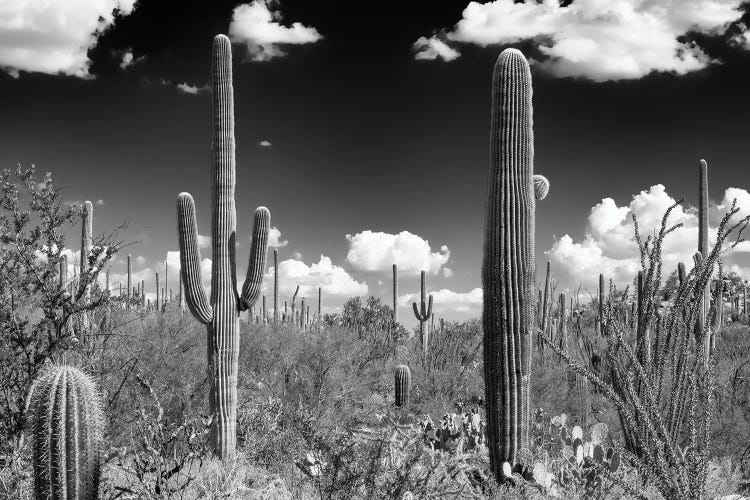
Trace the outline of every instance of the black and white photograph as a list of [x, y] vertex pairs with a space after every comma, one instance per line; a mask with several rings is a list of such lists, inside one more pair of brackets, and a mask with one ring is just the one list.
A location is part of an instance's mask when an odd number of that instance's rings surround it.
[[213, 500], [750, 499], [750, 127], [750, 0], [405, 0], [401, 2], [345, 2], [329, 0], [0, 0], [0, 500]]

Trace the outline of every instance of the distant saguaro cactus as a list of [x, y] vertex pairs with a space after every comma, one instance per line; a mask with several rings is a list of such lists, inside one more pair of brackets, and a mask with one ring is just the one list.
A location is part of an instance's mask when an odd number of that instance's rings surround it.
[[535, 191], [531, 72], [526, 58], [517, 49], [505, 49], [498, 58], [493, 72], [489, 169], [482, 274], [485, 389], [488, 427], [488, 443], [491, 468], [498, 481], [504, 481], [503, 466], [517, 462], [519, 449], [528, 448], [530, 411], [529, 395], [531, 344], [534, 327], [535, 281], [535, 217], [536, 195]]
[[599, 273], [599, 316], [598, 321], [599, 331], [599, 335], [604, 335], [604, 275]]
[[254, 217], [254, 227], [248, 268], [241, 294], [236, 290], [235, 261], [236, 216], [235, 207], [235, 155], [231, 43], [225, 35], [217, 35], [213, 40], [212, 61], [213, 142], [212, 147], [212, 270], [210, 303], [201, 282], [200, 264], [201, 260], [197, 239], [197, 225], [194, 200], [189, 193], [181, 193], [177, 199], [181, 266], [187, 301], [192, 314], [208, 327], [208, 345], [207, 352], [210, 382], [209, 405], [213, 418], [211, 426], [211, 442], [215, 453], [223, 459], [233, 457], [236, 446], [236, 418], [239, 339], [239, 314], [253, 305], [260, 293], [266, 257], [270, 212], [264, 207], [257, 208]]
[[69, 366], [51, 365], [43, 370], [32, 386], [30, 404], [32, 419], [34, 485], [35, 499], [85, 500], [97, 500], [102, 462], [102, 433], [104, 425], [102, 406], [98, 392], [92, 379], [77, 368]]
[[411, 373], [408, 366], [402, 364], [402, 365], [397, 366], [395, 373], [395, 405], [398, 407], [402, 407], [408, 405], [410, 397], [411, 377]]
[[278, 324], [279, 320], [279, 315], [278, 292], [278, 249], [274, 248], [274, 284], [273, 307], [274, 313], [273, 317], [273, 321], [274, 325]]
[[[704, 259], [709, 255], [708, 244], [708, 212], [709, 208], [708, 187], [708, 168], [707, 163], [703, 158], [699, 162], [699, 205], [698, 210], [699, 214], [698, 219], [699, 225], [698, 250]], [[711, 298], [710, 283], [707, 283], [702, 295], [702, 301], [696, 335], [700, 332], [706, 330], [704, 350], [706, 366], [711, 352], [712, 339], [713, 333], [710, 325], [706, 324], [710, 308], [710, 302]]]
[[[82, 300], [84, 304], [88, 303], [90, 296], [91, 277], [89, 275], [89, 258], [92, 248], [93, 204], [89, 201], [85, 201], [82, 206], [81, 219], [82, 226], [81, 239], [80, 268], [80, 284], [83, 288], [82, 295]], [[82, 331], [80, 336], [85, 339], [90, 327], [90, 320], [88, 311], [82, 311], [80, 314], [79, 323]]]
[[397, 303], [398, 291], [398, 271], [397, 264], [394, 263], [392, 267], [393, 267], [393, 320], [394, 324], [398, 324], [398, 307]]
[[126, 290], [127, 294], [126, 303], [126, 309], [130, 310], [131, 303], [132, 297], [132, 267], [131, 254], [127, 254], [127, 286]]
[[426, 356], [428, 351], [429, 339], [427, 330], [425, 325], [432, 315], [433, 298], [431, 294], [429, 297], [428, 304], [426, 304], [426, 275], [425, 271], [421, 271], [420, 302], [419, 307], [416, 302], [413, 302], [413, 310], [416, 318], [419, 322], [419, 334], [424, 356]]
[[156, 311], [159, 311], [161, 308], [160, 290], [159, 277], [159, 272], [155, 273], [156, 285], [156, 302], [155, 300]]

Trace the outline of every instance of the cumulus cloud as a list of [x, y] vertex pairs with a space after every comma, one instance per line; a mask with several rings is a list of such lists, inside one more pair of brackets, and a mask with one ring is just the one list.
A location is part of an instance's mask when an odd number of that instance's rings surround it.
[[[329, 257], [321, 255], [319, 262], [308, 265], [298, 259], [289, 259], [279, 262], [279, 286], [281, 295], [292, 295], [298, 285], [300, 286], [299, 297], [317, 297], [318, 287], [322, 288], [323, 296], [333, 295], [341, 297], [348, 297], [362, 295], [368, 293], [368, 285], [357, 281], [343, 268], [333, 264]], [[266, 292], [272, 292], [273, 280], [273, 266], [271, 266], [265, 276], [264, 283]]]
[[[446, 312], [474, 313], [477, 314], [481, 312], [483, 293], [481, 288], [475, 288], [468, 292], [455, 292], [448, 289], [443, 289], [433, 292], [428, 293], [433, 296], [433, 308], [439, 308], [442, 314]], [[413, 293], [397, 297], [399, 307], [411, 307], [413, 302], [419, 302], [421, 299], [420, 293]]]
[[256, 0], [246, 4], [240, 5], [234, 9], [229, 29], [230, 36], [233, 41], [246, 45], [251, 60], [258, 61], [264, 61], [287, 55], [281, 46], [292, 44], [297, 45], [313, 43], [323, 38], [314, 27], [305, 26], [298, 22], [293, 23], [289, 26], [282, 25], [282, 17], [280, 12], [274, 9], [273, 3]]
[[100, 199], [96, 200], [96, 205], [101, 206], [105, 205], [104, 204], [104, 200], [103, 199]]
[[89, 71], [90, 61], [87, 55], [88, 50], [96, 45], [98, 37], [105, 29], [113, 24], [116, 10], [121, 16], [132, 13], [136, 0], [66, 0], [41, 2], [37, 0], [15, 0], [0, 6], [0, 67], [16, 78], [20, 71], [70, 75], [85, 78], [90, 77]]
[[429, 38], [422, 36], [412, 45], [415, 52], [415, 59], [420, 60], [434, 60], [439, 58], [447, 62], [452, 61], [460, 56], [460, 52], [450, 46], [436, 36]]
[[195, 95], [200, 92], [207, 91], [209, 87], [205, 86], [200, 87], [183, 82], [183, 83], [176, 84], [176, 87], [180, 92]]
[[277, 227], [273, 227], [269, 229], [268, 238], [268, 246], [275, 248], [280, 248], [284, 247], [288, 245], [288, 240], [282, 240], [281, 232]]
[[272, 143], [270, 141], [266, 140], [262, 140], [260, 141], [259, 141], [258, 145], [265, 148], [273, 146], [272, 145]]
[[428, 241], [419, 236], [406, 231], [395, 234], [367, 230], [353, 235], [347, 234], [346, 238], [350, 244], [346, 260], [354, 269], [373, 272], [390, 272], [394, 263], [398, 266], [399, 272], [409, 275], [417, 274], [423, 270], [432, 274], [437, 274], [450, 257], [450, 251], [446, 245], [442, 245], [439, 251], [433, 252]]
[[197, 243], [199, 247], [199, 249], [205, 249], [210, 247], [211, 245], [211, 237], [198, 234], [197, 237]]
[[146, 261], [146, 258], [143, 256], [137, 256], [135, 260], [136, 264], [140, 265], [144, 265]]
[[462, 18], [446, 36], [449, 41], [475, 44], [481, 46], [509, 44], [531, 39], [544, 57], [538, 65], [557, 76], [583, 77], [598, 81], [640, 78], [654, 71], [670, 72], [684, 74], [704, 68], [714, 62], [696, 44], [680, 38], [692, 31], [708, 34], [723, 34], [731, 23], [738, 21], [743, 14], [739, 9], [744, 0], [684, 0], [677, 2], [670, 0], [577, 0], [563, 7], [558, 0], [516, 3], [512, 0], [497, 0], [484, 3], [471, 1], [462, 13]]
[[443, 269], [443, 273], [444, 277], [448, 278], [453, 276], [453, 270], [447, 267], [444, 267]]
[[[636, 214], [642, 238], [655, 234], [668, 207], [676, 201], [667, 193], [665, 187], [660, 184], [638, 193], [627, 206], [618, 206], [612, 198], [606, 198], [592, 208], [588, 218], [587, 232], [581, 241], [575, 241], [567, 234], [556, 241], [546, 254], [552, 263], [552, 273], [560, 282], [563, 289], [577, 288], [578, 284], [588, 287], [594, 287], [600, 273], [617, 284], [624, 285], [630, 283], [640, 268], [639, 251], [635, 240], [631, 214]], [[692, 266], [692, 255], [697, 250], [698, 230], [698, 217], [695, 209], [677, 206], [672, 212], [668, 221], [669, 225], [682, 224], [680, 228], [666, 237], [662, 251], [665, 272], [669, 273], [682, 261], [689, 270]], [[750, 194], [742, 189], [730, 188], [725, 191], [723, 202], [713, 209], [717, 219], [731, 204], [731, 199], [738, 198], [738, 204], [745, 213], [750, 213]], [[716, 227], [709, 227], [709, 243], [714, 244], [716, 240]], [[729, 257], [745, 249], [743, 247], [725, 255]]]

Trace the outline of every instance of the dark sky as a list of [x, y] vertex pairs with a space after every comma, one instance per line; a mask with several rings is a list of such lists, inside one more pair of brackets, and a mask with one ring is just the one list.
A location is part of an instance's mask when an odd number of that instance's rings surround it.
[[[462, 56], [453, 62], [415, 60], [412, 45], [417, 38], [456, 24], [467, 1], [350, 2], [285, 0], [278, 7], [284, 20], [314, 27], [324, 38], [316, 43], [286, 47], [287, 56], [262, 62], [250, 62], [241, 43], [233, 45], [236, 126], [238, 242], [248, 239], [253, 208], [264, 204], [289, 245], [279, 250], [283, 260], [300, 251], [305, 264], [317, 263], [323, 253], [369, 288], [369, 293], [389, 299], [390, 273], [362, 272], [347, 265], [347, 235], [369, 230], [396, 233], [407, 230], [429, 241], [434, 253], [444, 244], [450, 248], [451, 278], [440, 273], [428, 278], [428, 287], [465, 293], [479, 286], [488, 150], [490, 86], [493, 63], [504, 46], [461, 45]], [[94, 229], [101, 231], [125, 220], [131, 223], [125, 239], [142, 241], [129, 251], [145, 258], [144, 268], [176, 250], [175, 198], [180, 191], [190, 191], [197, 201], [200, 234], [210, 234], [210, 100], [207, 91], [193, 95], [177, 91], [174, 84], [185, 82], [200, 88], [208, 83], [212, 36], [227, 32], [233, 9], [241, 2], [216, 2], [141, 0], [131, 15], [119, 18], [90, 51], [92, 79], [24, 72], [17, 78], [0, 72], [0, 165], [34, 164], [42, 171], [51, 170], [68, 200], [104, 200], [95, 207]], [[723, 62], [687, 75], [653, 74], [637, 80], [605, 82], [556, 77], [533, 68], [537, 172], [548, 176], [552, 189], [537, 211], [537, 246], [540, 263], [555, 239], [567, 233], [577, 240], [583, 236], [590, 208], [608, 196], [624, 207], [636, 193], [661, 182], [670, 194], [696, 203], [696, 165], [699, 157], [709, 160], [711, 197], [720, 202], [726, 187], [749, 188], [750, 52], [726, 46], [726, 38], [694, 36], [711, 56]], [[123, 70], [119, 65], [123, 51], [130, 49], [139, 62]], [[417, 277], [404, 277], [401, 293], [414, 293]], [[516, 44], [531, 57], [539, 56], [530, 45]], [[247, 244], [238, 251], [240, 263], [246, 260]], [[463, 317], [469, 313], [446, 312], [438, 316]]]

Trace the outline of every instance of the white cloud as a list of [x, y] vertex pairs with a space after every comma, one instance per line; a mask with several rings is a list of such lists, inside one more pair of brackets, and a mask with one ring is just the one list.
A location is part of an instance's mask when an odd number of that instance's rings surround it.
[[[610, 198], [606, 198], [592, 208], [588, 218], [587, 233], [581, 241], [575, 241], [567, 234], [558, 240], [546, 253], [552, 264], [552, 276], [561, 283], [562, 290], [577, 288], [578, 284], [593, 289], [601, 272], [608, 279], [612, 279], [619, 287], [629, 284], [640, 268], [639, 252], [634, 237], [632, 214], [636, 214], [642, 239], [654, 234], [660, 226], [661, 220], [668, 207], [676, 201], [666, 191], [664, 185], [654, 185], [647, 191], [642, 191], [626, 206], [620, 207]], [[698, 233], [698, 219], [695, 209], [677, 206], [672, 212], [668, 221], [670, 226], [682, 222], [682, 227], [668, 235], [664, 242], [662, 252], [665, 275], [673, 271], [679, 262], [683, 262], [688, 270], [692, 267], [692, 256], [697, 249]], [[716, 207], [712, 212], [716, 219], [728, 208], [727, 201], [736, 198], [746, 214], [750, 212], [750, 195], [743, 189], [730, 188], [725, 191], [723, 204]], [[744, 246], [724, 255], [724, 259], [731, 259], [748, 249]], [[714, 244], [716, 240], [716, 228], [709, 227], [709, 243]]]
[[129, 66], [133, 63], [134, 57], [132, 51], [128, 50], [123, 53], [120, 64], [120, 66], [123, 70]]
[[211, 237], [198, 234], [197, 237], [197, 242], [199, 249], [205, 249], [210, 247], [211, 245]]
[[146, 261], [146, 258], [143, 256], [137, 256], [135, 260], [136, 264], [140, 265], [144, 265]]
[[443, 269], [443, 273], [444, 277], [448, 278], [453, 276], [454, 273], [452, 269], [447, 267], [444, 267]]
[[[299, 298], [304, 297], [310, 299], [318, 295], [318, 287], [322, 287], [323, 296], [334, 295], [341, 297], [347, 297], [368, 294], [368, 284], [358, 282], [341, 267], [333, 264], [329, 257], [321, 255], [319, 262], [308, 265], [298, 259], [287, 259], [279, 263], [279, 286], [281, 295], [289, 296], [293, 294], [297, 286], [300, 285]], [[273, 266], [271, 266], [266, 273], [264, 280], [264, 289], [266, 294], [272, 293], [273, 279]]]
[[246, 45], [251, 59], [255, 61], [264, 61], [283, 56], [287, 53], [280, 47], [286, 44], [307, 44], [316, 42], [322, 38], [315, 28], [305, 26], [298, 22], [292, 23], [290, 27], [282, 24], [282, 16], [278, 10], [273, 10], [273, 4], [257, 0], [249, 3], [240, 5], [234, 9], [229, 29], [229, 33], [232, 40]]
[[184, 93], [195, 95], [200, 92], [207, 91], [209, 87], [205, 86], [200, 87], [183, 82], [183, 83], [176, 84], [176, 88], [180, 91]]
[[345, 235], [349, 243], [349, 248], [346, 260], [355, 269], [365, 271], [391, 272], [393, 263], [397, 264], [399, 272], [409, 275], [419, 274], [422, 269], [432, 274], [437, 274], [441, 268], [450, 259], [450, 252], [447, 246], [442, 245], [439, 252], [432, 252], [429, 242], [419, 236], [406, 231], [395, 234], [367, 230], [353, 235]]
[[101, 206], [105, 205], [104, 204], [104, 200], [103, 199], [100, 199], [96, 200], [96, 205]]
[[750, 50], [750, 30], [748, 30], [746, 25], [740, 23], [740, 26], [743, 31], [731, 38], [730, 42], [734, 45], [746, 50]]
[[[483, 293], [481, 288], [474, 288], [472, 291], [460, 293], [445, 289], [428, 293], [433, 296], [433, 311], [439, 310], [441, 314], [448, 312], [472, 313], [477, 314], [481, 313]], [[398, 297], [398, 303], [400, 307], [410, 307], [414, 301], [418, 303], [421, 299], [420, 293], [412, 293]]]
[[118, 9], [121, 15], [129, 15], [134, 8], [135, 0], [63, 0], [53, 1], [31, 0], [11, 0], [0, 3], [0, 67], [10, 74], [17, 77], [20, 71], [70, 75], [85, 78], [90, 77], [87, 51], [96, 45], [98, 36], [114, 22], [114, 11]]
[[258, 145], [265, 148], [267, 147], [271, 147], [272, 145], [272, 143], [270, 141], [266, 140], [263, 140], [259, 141]]
[[497, 0], [482, 3], [471, 1], [462, 13], [462, 18], [446, 36], [449, 41], [477, 44], [481, 46], [510, 44], [525, 40], [534, 40], [536, 47], [545, 57], [538, 65], [557, 76], [583, 77], [598, 81], [641, 78], [655, 70], [683, 74], [701, 69], [714, 62], [697, 45], [679, 38], [692, 31], [710, 34], [723, 34], [730, 23], [740, 20], [742, 0], [582, 0], [576, 0], [563, 8], [558, 0], [517, 3], [512, 0]]
[[279, 229], [275, 227], [269, 228], [268, 241], [268, 246], [274, 248], [280, 248], [284, 247], [288, 245], [288, 240], [281, 240], [281, 233]]
[[413, 44], [413, 48], [415, 51], [415, 59], [420, 60], [434, 60], [438, 58], [442, 59], [444, 61], [449, 62], [459, 57], [460, 56], [460, 52], [446, 44], [444, 41], [435, 36], [429, 38], [422, 36]]
[[302, 256], [301, 252], [297, 251], [294, 251], [292, 255], [295, 260], [302, 260]]

